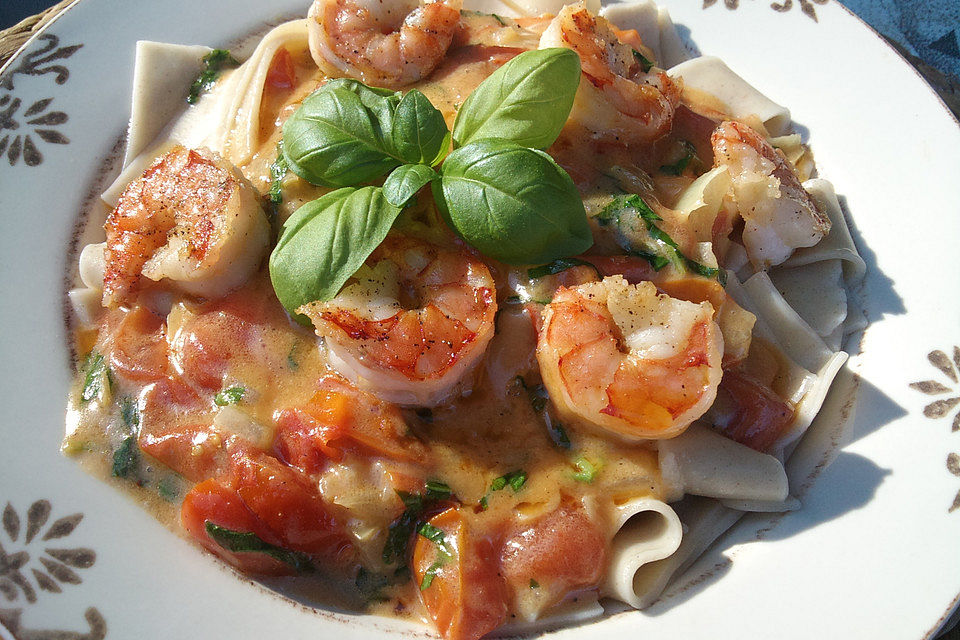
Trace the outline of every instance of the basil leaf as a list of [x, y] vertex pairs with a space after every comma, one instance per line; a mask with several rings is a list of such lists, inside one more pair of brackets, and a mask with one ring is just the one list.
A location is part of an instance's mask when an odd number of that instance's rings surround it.
[[390, 136], [399, 99], [395, 93], [370, 88], [356, 81], [340, 79], [329, 82], [306, 98], [283, 126], [283, 153], [289, 169], [312, 184], [334, 187], [350, 186], [378, 178], [402, 163], [395, 150]]
[[283, 139], [278, 142], [277, 149], [277, 159], [269, 166], [269, 171], [271, 179], [270, 188], [268, 194], [268, 198], [271, 203], [275, 205], [281, 204], [283, 199], [282, 194], [283, 180], [288, 170], [287, 162], [283, 153]]
[[596, 269], [596, 267], [591, 263], [578, 258], [561, 258], [550, 263], [539, 267], [528, 269], [528, 277], [532, 279], [542, 278], [543, 277], [560, 273], [568, 269], [578, 266], [587, 266]]
[[668, 175], [678, 176], [682, 175], [692, 160], [698, 160], [696, 154], [696, 149], [690, 141], [683, 140], [681, 145], [684, 155], [672, 164], [663, 165], [659, 168], [661, 172]]
[[634, 59], [640, 64], [642, 72], [647, 73], [654, 66], [652, 61], [647, 58], [642, 53], [635, 49], [632, 50]]
[[402, 98], [397, 107], [392, 126], [392, 142], [397, 154], [407, 162], [433, 166], [441, 161], [450, 147], [450, 134], [441, 112], [435, 108], [426, 96], [418, 90], [413, 89]]
[[203, 57], [204, 68], [191, 85], [188, 93], [187, 102], [192, 105], [197, 102], [201, 94], [212, 88], [222, 72], [224, 68], [235, 67], [241, 63], [231, 56], [230, 50], [214, 49]]
[[434, 170], [423, 164], [405, 164], [392, 171], [384, 183], [383, 188], [384, 197], [391, 204], [398, 207], [404, 207], [416, 194], [423, 187], [440, 177]]
[[81, 393], [81, 402], [85, 404], [96, 398], [99, 398], [110, 383], [110, 375], [109, 368], [103, 355], [97, 352], [91, 352], [85, 364], [86, 373], [85, 375]]
[[569, 116], [581, 77], [579, 56], [573, 51], [565, 48], [551, 48], [521, 53], [485, 79], [469, 96], [457, 114], [452, 135], [458, 147], [485, 138], [497, 138], [511, 141], [522, 146], [545, 149], [555, 141]]
[[139, 410], [136, 401], [131, 397], [127, 396], [120, 399], [119, 403], [121, 418], [128, 431], [133, 431], [140, 425], [140, 419]]
[[429, 480], [426, 484], [426, 499], [436, 501], [452, 499], [453, 492], [449, 485], [438, 480]]
[[276, 295], [283, 306], [301, 322], [307, 319], [296, 316], [296, 309], [309, 302], [332, 299], [385, 237], [401, 210], [385, 200], [381, 187], [363, 187], [338, 189], [300, 207], [285, 223], [279, 240], [270, 257], [269, 266], [271, 279]]
[[252, 552], [263, 553], [277, 560], [289, 565], [299, 572], [313, 571], [314, 567], [309, 557], [305, 554], [276, 546], [266, 542], [253, 533], [236, 531], [205, 521], [205, 530], [211, 539], [226, 550], [233, 552]]
[[246, 393], [246, 389], [241, 386], [234, 386], [222, 390], [215, 395], [214, 402], [217, 406], [226, 406], [239, 403]]
[[134, 473], [137, 467], [139, 458], [139, 450], [136, 437], [131, 435], [125, 438], [114, 452], [112, 463], [112, 476], [124, 478], [129, 477]]
[[443, 163], [441, 181], [433, 183], [435, 199], [446, 221], [459, 235], [485, 255], [509, 264], [540, 264], [584, 252], [594, 243], [579, 193], [570, 176], [544, 152], [523, 147], [505, 140], [485, 139], [453, 151]]
[[572, 477], [577, 481], [585, 483], [592, 483], [600, 469], [600, 467], [591, 462], [586, 458], [582, 456], [573, 461], [577, 471]]

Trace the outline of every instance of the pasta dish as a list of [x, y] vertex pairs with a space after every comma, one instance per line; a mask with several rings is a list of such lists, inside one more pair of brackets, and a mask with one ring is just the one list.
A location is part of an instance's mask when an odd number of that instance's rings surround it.
[[77, 367], [62, 449], [133, 495], [167, 524], [238, 570], [352, 609], [424, 620], [449, 640], [474, 640], [498, 629], [523, 630], [543, 620], [582, 621], [601, 614], [605, 598], [642, 609], [744, 513], [796, 510], [784, 467], [846, 359], [842, 339], [863, 324], [851, 287], [864, 272], [831, 183], [816, 177], [811, 152], [791, 129], [790, 114], [713, 57], [690, 58], [665, 10], [648, 1], [613, 5], [555, 0], [314, 0], [305, 18], [280, 23], [253, 44], [230, 49], [138, 42], [131, 118], [122, 170], [89, 217], [70, 295]]

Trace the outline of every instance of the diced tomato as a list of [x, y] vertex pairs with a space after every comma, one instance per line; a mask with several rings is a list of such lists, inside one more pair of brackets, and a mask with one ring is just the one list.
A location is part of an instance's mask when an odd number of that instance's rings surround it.
[[287, 574], [293, 572], [290, 566], [265, 554], [256, 552], [231, 552], [212, 539], [206, 529], [207, 521], [235, 532], [252, 533], [268, 544], [277, 545], [279, 542], [266, 526], [245, 506], [237, 492], [213, 479], [198, 484], [185, 496], [181, 509], [181, 521], [185, 529], [204, 547], [241, 571], [259, 574]]
[[157, 459], [165, 465], [192, 481], [196, 482], [221, 475], [230, 468], [230, 462], [226, 450], [226, 440], [223, 435], [210, 427], [199, 425], [191, 425], [183, 427], [174, 427], [159, 432], [142, 429], [138, 441], [140, 449]]
[[338, 564], [350, 559], [352, 547], [341, 526], [308, 478], [301, 473], [265, 453], [251, 449], [237, 449], [231, 452], [231, 484], [247, 507], [267, 526], [286, 548], [317, 555]]
[[788, 405], [771, 389], [737, 370], [725, 370], [718, 391], [717, 403], [720, 408], [719, 430], [728, 437], [758, 451], [767, 451], [789, 427], [794, 417], [794, 410]]
[[141, 305], [136, 305], [128, 311], [111, 310], [106, 325], [110, 333], [106, 347], [109, 351], [110, 368], [122, 377], [144, 383], [156, 381], [167, 376], [169, 366], [165, 319]]
[[141, 423], [146, 431], [152, 430], [152, 425], [165, 425], [180, 418], [184, 414], [191, 411], [203, 411], [206, 407], [197, 393], [181, 379], [177, 377], [161, 378], [147, 389], [142, 397]]
[[319, 380], [317, 392], [306, 405], [282, 411], [277, 421], [277, 449], [284, 460], [308, 473], [315, 473], [321, 470], [326, 459], [341, 460], [345, 449], [363, 455], [378, 455], [395, 461], [418, 462], [425, 460], [426, 453], [422, 443], [405, 433], [406, 426], [397, 408], [381, 401], [371, 394], [358, 390], [340, 376], [328, 375]]
[[441, 635], [448, 640], [476, 640], [501, 625], [506, 618], [508, 611], [505, 586], [497, 571], [496, 550], [491, 540], [472, 536], [468, 525], [459, 509], [451, 508], [431, 518], [428, 523], [444, 532], [444, 546], [452, 557], [441, 561], [440, 546], [422, 536], [417, 536], [413, 554], [412, 567], [418, 585], [425, 586], [424, 580], [429, 571], [434, 574], [427, 587], [420, 590], [420, 596]]
[[296, 79], [296, 73], [291, 54], [286, 48], [282, 47], [277, 50], [272, 60], [266, 76], [266, 86], [279, 89], [290, 89], [295, 85]]
[[500, 556], [501, 572], [514, 595], [530, 589], [530, 581], [534, 580], [545, 593], [549, 594], [548, 600], [551, 604], [560, 600], [571, 591], [592, 587], [598, 583], [606, 563], [606, 544], [600, 527], [579, 507], [571, 503], [563, 503], [557, 510], [543, 516], [530, 525], [518, 526], [506, 534]]

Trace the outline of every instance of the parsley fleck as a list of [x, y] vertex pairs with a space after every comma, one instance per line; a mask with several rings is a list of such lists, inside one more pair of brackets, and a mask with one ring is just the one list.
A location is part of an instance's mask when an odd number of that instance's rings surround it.
[[645, 73], [649, 72], [653, 66], [653, 62], [647, 58], [640, 52], [634, 49], [632, 52], [635, 59], [641, 66], [641, 70]]
[[81, 399], [82, 403], [87, 403], [96, 398], [100, 397], [110, 382], [110, 371], [103, 355], [95, 351], [90, 353], [86, 360], [84, 367], [86, 372], [81, 393]]
[[599, 466], [589, 461], [586, 457], [581, 456], [574, 461], [577, 472], [573, 474], [573, 478], [577, 481], [587, 483], [592, 483], [600, 469]]
[[269, 169], [271, 180], [271, 184], [268, 196], [271, 203], [275, 205], [281, 204], [283, 199], [282, 192], [283, 180], [287, 173], [288, 167], [283, 151], [283, 140], [281, 139], [277, 146], [277, 159], [270, 165]]
[[568, 269], [578, 266], [587, 266], [596, 270], [596, 268], [591, 262], [576, 258], [560, 258], [548, 264], [528, 269], [528, 277], [531, 279], [536, 279], [560, 273]]
[[683, 156], [675, 162], [671, 164], [661, 166], [660, 171], [665, 174], [669, 175], [678, 176], [682, 175], [692, 161], [700, 162], [696, 154], [696, 148], [690, 142], [683, 140], [681, 144], [683, 151]]
[[118, 448], [114, 451], [112, 465], [112, 475], [115, 477], [127, 478], [134, 474], [137, 467], [139, 458], [139, 450], [135, 436], [130, 435], [123, 440]]
[[241, 64], [230, 54], [229, 50], [215, 49], [203, 57], [204, 68], [191, 85], [187, 99], [188, 104], [196, 104], [201, 94], [211, 89], [224, 69], [237, 66]]
[[240, 402], [246, 393], [246, 389], [241, 386], [232, 386], [217, 393], [214, 398], [214, 401], [217, 406], [224, 406], [236, 404]]
[[282, 548], [266, 542], [253, 533], [236, 531], [205, 521], [205, 529], [208, 535], [212, 540], [225, 549], [232, 552], [251, 552], [262, 553], [284, 563], [289, 565], [299, 572], [306, 572], [313, 571], [314, 567], [309, 557], [302, 553]]

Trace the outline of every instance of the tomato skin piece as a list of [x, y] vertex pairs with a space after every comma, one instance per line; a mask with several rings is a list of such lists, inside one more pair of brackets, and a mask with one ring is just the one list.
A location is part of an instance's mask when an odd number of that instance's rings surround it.
[[209, 537], [205, 523], [210, 522], [233, 531], [253, 533], [269, 544], [280, 543], [266, 526], [244, 504], [237, 492], [216, 480], [210, 479], [195, 485], [185, 497], [181, 509], [181, 522], [186, 531], [205, 548], [239, 570], [249, 573], [272, 575], [282, 575], [295, 573], [289, 565], [262, 553], [238, 553], [229, 551]]
[[296, 79], [296, 74], [291, 54], [285, 47], [281, 47], [275, 53], [267, 72], [266, 83], [269, 87], [277, 89], [291, 89], [295, 85]]
[[201, 425], [190, 425], [157, 432], [153, 432], [146, 429], [142, 429], [137, 443], [140, 449], [191, 481], [197, 482], [221, 475], [229, 469], [229, 459], [226, 452], [228, 446], [239, 446], [212, 428]]
[[792, 424], [795, 412], [771, 389], [747, 375], [735, 369], [724, 371], [718, 390], [718, 403], [724, 407], [725, 419], [720, 420], [718, 425], [721, 433], [735, 441], [761, 452], [767, 451], [788, 428]]
[[541, 517], [528, 526], [517, 525], [505, 534], [500, 553], [501, 573], [514, 595], [530, 592], [530, 580], [535, 580], [549, 605], [558, 602], [569, 592], [592, 587], [598, 584], [606, 564], [607, 546], [602, 530], [582, 508], [572, 502], [564, 502], [555, 510]]
[[170, 371], [166, 335], [166, 323], [163, 317], [138, 304], [127, 311], [116, 309], [109, 310], [104, 327], [107, 335], [102, 337], [103, 343], [101, 347], [109, 356], [111, 370], [127, 379], [143, 383], [155, 382], [166, 377]]
[[[444, 542], [454, 556], [440, 567], [427, 588], [419, 591], [422, 602], [434, 621], [440, 634], [447, 640], [476, 640], [503, 624], [508, 614], [506, 587], [497, 572], [496, 547], [490, 539], [473, 536], [459, 508], [450, 508], [431, 518], [428, 523], [444, 532]], [[423, 585], [426, 573], [438, 558], [438, 548], [434, 542], [418, 535], [414, 547], [412, 567], [417, 585]]]
[[353, 558], [353, 548], [342, 527], [316, 489], [303, 474], [262, 452], [251, 449], [238, 449], [231, 452], [231, 483], [248, 509], [261, 520], [281, 542], [280, 546], [318, 556], [337, 565], [342, 565]]
[[354, 387], [340, 376], [329, 374], [319, 379], [317, 392], [305, 406], [286, 409], [278, 416], [276, 448], [281, 457], [290, 464], [308, 473], [319, 473], [328, 459], [339, 461], [347, 451], [363, 456], [378, 456], [395, 461], [421, 463], [426, 460], [426, 451], [421, 442], [406, 433], [406, 426], [401, 415], [396, 407]]

